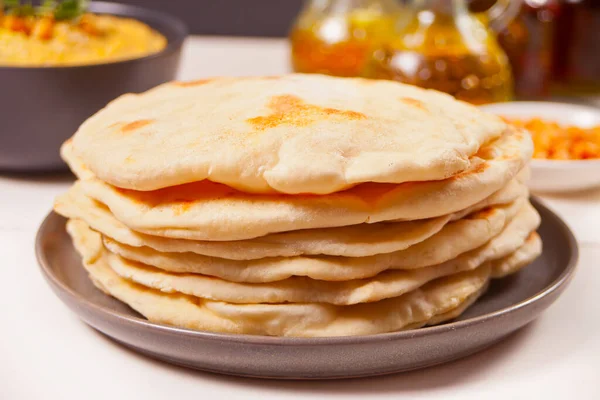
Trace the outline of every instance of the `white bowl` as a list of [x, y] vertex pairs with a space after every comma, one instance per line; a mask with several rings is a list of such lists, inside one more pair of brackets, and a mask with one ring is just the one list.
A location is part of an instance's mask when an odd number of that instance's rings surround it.
[[[545, 192], [563, 192], [589, 189], [600, 186], [600, 159], [588, 160], [546, 160], [534, 159], [531, 163], [532, 174], [528, 185], [532, 191]], [[576, 126], [584, 128], [600, 125], [600, 108], [563, 103], [547, 102], [508, 102], [485, 105], [480, 107], [486, 111], [509, 118], [522, 119], [531, 119], [536, 117], [566, 125]]]

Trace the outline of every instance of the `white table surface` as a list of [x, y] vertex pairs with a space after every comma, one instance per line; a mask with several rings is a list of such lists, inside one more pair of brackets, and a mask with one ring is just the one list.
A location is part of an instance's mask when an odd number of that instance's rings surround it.
[[[578, 273], [564, 295], [539, 319], [491, 349], [453, 363], [414, 372], [383, 377], [345, 381], [319, 382], [281, 382], [234, 378], [187, 370], [151, 360], [115, 344], [84, 324], [60, 302], [43, 280], [36, 263], [33, 250], [34, 236], [39, 223], [50, 209], [54, 196], [64, 191], [71, 182], [70, 177], [58, 176], [32, 177], [0, 175], [0, 240], [2, 252], [0, 299], [0, 400], [61, 399], [199, 399], [220, 398], [227, 399], [376, 398], [399, 399], [522, 399], [557, 398], [600, 399], [600, 190], [569, 196], [544, 197], [545, 201], [569, 223], [580, 241], [581, 253]], [[286, 43], [282, 40], [265, 39], [194, 38], [187, 43], [181, 75], [183, 79], [219, 75], [275, 74], [287, 71]]]

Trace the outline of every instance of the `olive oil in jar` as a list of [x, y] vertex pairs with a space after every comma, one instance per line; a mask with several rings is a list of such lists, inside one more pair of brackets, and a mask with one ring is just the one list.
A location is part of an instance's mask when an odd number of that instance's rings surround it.
[[459, 99], [475, 104], [480, 104], [512, 100], [513, 94], [513, 80], [507, 56], [498, 44], [485, 19], [469, 13], [465, 0], [413, 0], [411, 10], [400, 18], [394, 37], [383, 43], [374, 51], [364, 71], [364, 77], [395, 80], [448, 93]]
[[310, 73], [320, 73], [338, 76], [357, 76], [361, 74], [367, 60], [371, 54], [373, 48], [382, 40], [390, 35], [400, 9], [395, 0], [309, 0], [305, 5], [290, 32], [291, 54], [292, 65], [295, 72]]

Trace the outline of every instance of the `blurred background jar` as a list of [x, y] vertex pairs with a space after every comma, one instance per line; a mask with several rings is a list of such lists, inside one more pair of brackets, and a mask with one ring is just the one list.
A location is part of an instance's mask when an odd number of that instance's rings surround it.
[[[516, 77], [516, 93], [519, 98], [556, 98], [576, 100], [600, 100], [600, 54], [597, 50], [600, 43], [600, 0], [523, 0], [523, 5], [519, 15], [499, 36], [499, 40], [509, 56]], [[472, 0], [474, 6], [487, 0]]]
[[373, 47], [389, 37], [400, 11], [400, 7], [396, 0], [307, 0], [293, 25], [290, 34], [292, 65], [295, 72], [312, 73], [320, 73], [339, 76], [360, 76]]
[[472, 13], [466, 0], [407, 0], [402, 14], [399, 18], [393, 35], [375, 50], [362, 75], [370, 78], [389, 79], [446, 92], [462, 100], [475, 104], [481, 104], [512, 100], [514, 91], [513, 80], [510, 65], [506, 54], [499, 44], [492, 26], [499, 31], [505, 29], [511, 19], [519, 12], [519, 3], [508, 0], [499, 0], [484, 13]]
[[600, 94], [600, 0], [564, 0], [559, 2], [555, 20], [555, 33], [554, 37], [552, 75], [550, 86], [550, 91], [553, 96], [595, 96], [597, 101]]

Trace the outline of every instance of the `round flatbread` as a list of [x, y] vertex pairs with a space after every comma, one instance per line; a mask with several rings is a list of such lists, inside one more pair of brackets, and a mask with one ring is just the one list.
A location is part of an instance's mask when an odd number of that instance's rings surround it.
[[242, 191], [255, 193], [324, 194], [336, 192], [364, 182], [397, 183], [446, 179], [468, 168], [470, 158], [485, 143], [499, 136], [508, 127], [501, 119], [442, 93], [393, 82], [310, 75], [292, 74], [278, 77], [217, 78], [185, 83], [167, 83], [141, 94], [128, 94], [120, 97], [83, 123], [73, 138], [74, 151], [98, 178], [114, 186], [145, 191], [205, 180], [224, 184]]
[[540, 237], [536, 232], [532, 232], [528, 237], [523, 245], [519, 249], [509, 256], [492, 262], [491, 265], [493, 278], [501, 278], [516, 273], [522, 268], [528, 265], [542, 253], [542, 241]]
[[308, 337], [363, 335], [396, 331], [423, 326], [437, 316], [455, 317], [454, 310], [483, 292], [489, 280], [490, 274], [490, 265], [436, 280], [418, 289], [399, 297], [383, 300], [378, 302], [346, 306], [313, 303], [293, 304], [231, 304], [201, 299], [192, 296], [161, 293], [121, 278], [107, 265], [100, 235], [87, 228], [83, 222], [72, 220], [66, 225], [78, 251], [82, 256], [84, 265], [95, 285], [104, 292], [124, 302], [153, 322], [177, 326], [196, 330], [245, 334]]
[[210, 275], [234, 282], [270, 282], [279, 281], [295, 276], [302, 276], [325, 281], [344, 281], [369, 278], [389, 269], [417, 269], [443, 263], [484, 245], [494, 238], [491, 247], [507, 242], [509, 249], [518, 247], [529, 233], [539, 225], [539, 216], [531, 206], [521, 207], [522, 201], [510, 206], [481, 211], [468, 218], [450, 223], [438, 233], [425, 241], [398, 252], [358, 258], [319, 256], [278, 257], [247, 261], [229, 260], [203, 256], [191, 253], [161, 253], [146, 247], [133, 248], [105, 238], [105, 245], [111, 251], [127, 259], [143, 263], [170, 272]]
[[286, 232], [273, 234], [253, 239], [227, 242], [221, 241], [197, 241], [167, 238], [140, 233], [132, 230], [117, 220], [106, 206], [86, 196], [77, 181], [68, 191], [57, 198], [54, 205], [55, 211], [68, 218], [81, 219], [95, 230], [121, 244], [133, 247], [147, 247], [162, 252], [189, 252], [214, 257], [236, 260], [251, 260], [269, 257], [290, 257], [304, 255], [326, 255], [352, 257], [363, 257], [403, 250], [428, 238], [440, 231], [449, 222], [458, 219], [487, 207], [506, 204], [528, 196], [528, 191], [525, 185], [514, 180], [498, 192], [469, 208], [453, 214], [423, 220], [353, 225], [345, 227], [327, 228]]
[[[347, 305], [368, 302], [372, 302], [405, 294], [435, 279], [476, 268], [487, 262], [508, 256], [521, 247], [534, 227], [526, 229], [515, 223], [521, 220], [514, 220], [503, 232], [481, 247], [436, 265], [406, 270], [399, 270], [393, 265], [376, 275], [363, 279], [340, 279], [336, 277], [335, 281], [318, 280], [301, 276], [293, 276], [286, 279], [264, 283], [242, 283], [196, 274], [176, 274], [131, 261], [114, 254], [109, 254], [107, 259], [111, 268], [122, 277], [145, 286], [168, 293], [177, 292], [203, 298], [231, 303], [297, 303], [314, 302]], [[282, 259], [280, 262], [282, 270], [296, 268], [298, 275], [305, 274], [306, 270], [314, 270], [324, 266], [311, 264], [311, 260], [304, 260], [304, 269], [301, 261], [295, 264], [293, 260]], [[317, 271], [326, 276], [333, 276], [334, 272], [345, 269], [342, 263], [329, 271], [324, 270]], [[266, 270], [265, 274], [276, 274], [278, 270]], [[351, 265], [347, 269], [357, 269]]]

